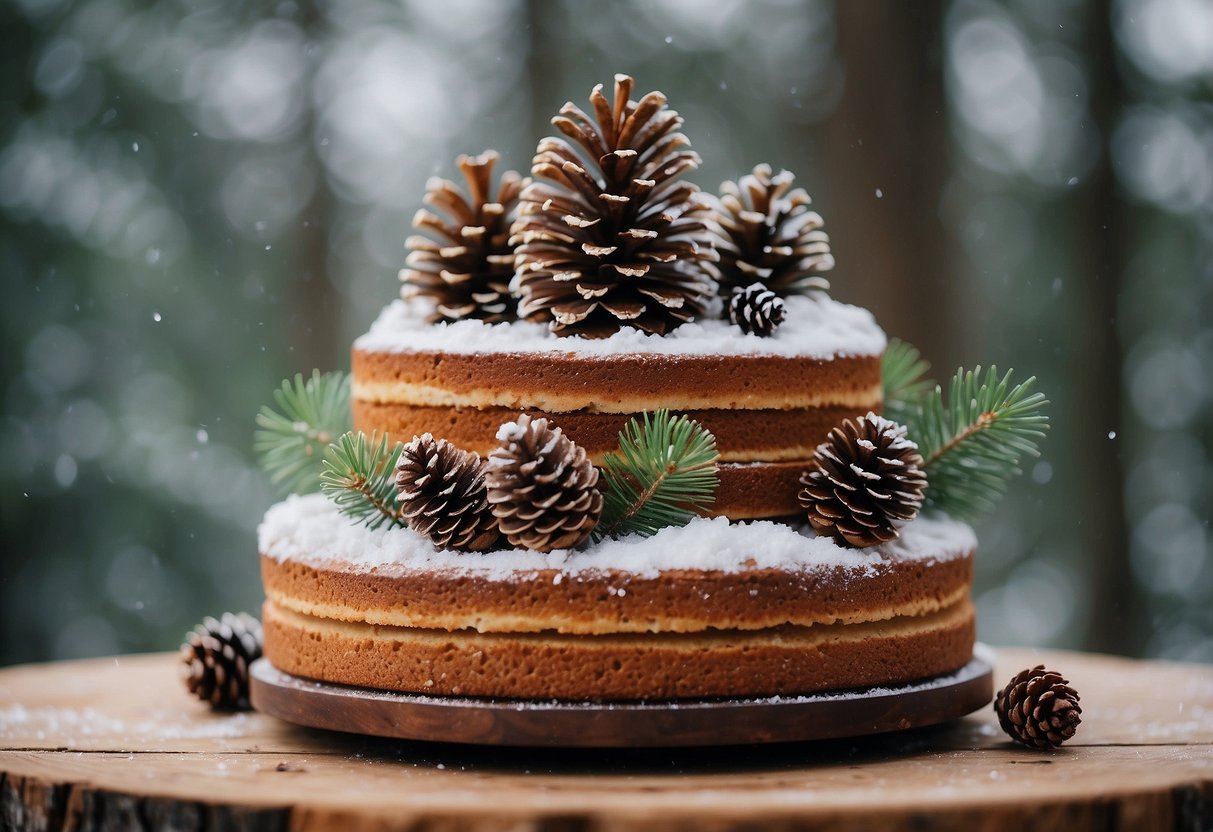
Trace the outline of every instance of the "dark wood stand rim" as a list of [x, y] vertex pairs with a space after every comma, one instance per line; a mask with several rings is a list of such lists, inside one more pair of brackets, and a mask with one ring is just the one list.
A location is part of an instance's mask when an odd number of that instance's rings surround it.
[[262, 658], [251, 667], [251, 698], [255, 709], [288, 722], [309, 727], [400, 739], [500, 746], [598, 748], [720, 746], [830, 739], [881, 733], [933, 725], [961, 717], [987, 705], [993, 694], [992, 660], [981, 644], [966, 667], [945, 676], [905, 685], [791, 697], [627, 703], [605, 702], [529, 701], [420, 695], [360, 688], [298, 678], [279, 670]]

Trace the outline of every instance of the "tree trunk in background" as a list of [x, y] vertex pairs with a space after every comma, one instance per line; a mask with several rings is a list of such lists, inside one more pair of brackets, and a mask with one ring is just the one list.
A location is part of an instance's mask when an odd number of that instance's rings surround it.
[[[291, 285], [295, 296], [290, 299], [291, 327], [299, 334], [290, 339], [296, 347], [297, 365], [306, 374], [311, 367], [325, 368], [333, 366], [334, 357], [346, 356], [346, 346], [337, 343], [341, 317], [338, 313], [341, 302], [329, 274], [330, 237], [335, 221], [334, 198], [329, 188], [323, 163], [317, 155], [315, 144], [315, 108], [307, 107], [307, 122], [301, 131], [305, 163], [311, 171], [315, 182], [312, 198], [299, 216], [302, 227], [296, 250], [298, 280]], [[322, 40], [324, 19], [315, 2], [308, 1], [300, 5], [300, 22], [308, 39], [315, 43]], [[319, 54], [319, 49], [311, 58], [307, 88], [313, 88], [311, 76], [316, 70]]]
[[837, 260], [832, 295], [874, 310], [886, 331], [916, 345], [936, 366], [947, 367], [958, 364], [957, 325], [961, 319], [949, 267], [949, 239], [940, 216], [940, 200], [947, 165], [948, 137], [941, 65], [942, 11], [940, 3], [879, 4], [849, 2], [837, 4], [837, 50], [845, 75], [845, 89], [837, 110], [824, 125], [823, 159], [828, 198], [822, 208]]
[[551, 118], [555, 115], [554, 101], [563, 102], [570, 92], [562, 88], [560, 82], [562, 78], [560, 51], [569, 34], [565, 8], [558, 0], [527, 0], [524, 21], [530, 39], [526, 62], [531, 104], [529, 135], [538, 138], [552, 134]]
[[1088, 40], [1091, 128], [1102, 141], [1100, 157], [1089, 179], [1074, 199], [1074, 239], [1077, 331], [1087, 334], [1071, 356], [1067, 376], [1074, 382], [1072, 419], [1084, 428], [1073, 433], [1079, 439], [1073, 450], [1076, 466], [1090, 485], [1076, 490], [1075, 516], [1079, 518], [1082, 553], [1088, 561], [1092, 611], [1085, 647], [1101, 651], [1141, 655], [1149, 632], [1128, 555], [1128, 528], [1124, 507], [1124, 474], [1120, 450], [1123, 439], [1109, 440], [1110, 430], [1121, 436], [1123, 352], [1117, 335], [1116, 316], [1127, 255], [1121, 211], [1107, 145], [1124, 95], [1117, 67], [1108, 0], [1098, 0], [1088, 6], [1086, 33]]

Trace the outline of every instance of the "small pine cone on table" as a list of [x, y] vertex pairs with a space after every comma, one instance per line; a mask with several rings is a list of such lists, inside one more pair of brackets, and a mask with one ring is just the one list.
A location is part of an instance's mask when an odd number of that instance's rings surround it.
[[897, 538], [899, 526], [915, 517], [921, 507], [927, 482], [922, 459], [915, 443], [907, 439], [905, 427], [872, 413], [853, 420], [849, 419], [831, 430], [826, 441], [816, 449], [812, 467], [802, 475], [799, 499], [813, 529], [820, 535], [831, 537], [840, 544], [857, 548], [865, 548]]
[[1078, 694], [1060, 674], [1045, 669], [1042, 664], [1032, 668], [1021, 671], [999, 692], [995, 700], [995, 710], [1002, 728], [1013, 740], [1027, 746], [1040, 749], [1056, 748], [1073, 736], [1081, 720], [1081, 709]]
[[719, 253], [719, 292], [727, 298], [733, 290], [758, 282], [781, 297], [829, 287], [828, 282], [819, 274], [833, 268], [834, 262], [821, 216], [808, 208], [811, 201], [805, 189], [790, 189], [795, 177], [787, 170], [773, 176], [770, 166], [762, 164], [736, 182], [729, 181], [722, 184], [715, 218], [719, 229], [716, 247]]
[[488, 486], [488, 499], [502, 532], [512, 545], [542, 552], [575, 547], [589, 537], [601, 515], [604, 499], [598, 486], [599, 474], [583, 449], [545, 419], [522, 414], [517, 421], [503, 424], [497, 435], [501, 445], [490, 453], [485, 476]]
[[514, 252], [509, 240], [519, 195], [526, 182], [514, 170], [503, 173], [496, 197], [491, 196], [491, 173], [499, 155], [492, 150], [475, 157], [461, 156], [456, 161], [468, 184], [467, 196], [455, 183], [435, 177], [428, 181], [425, 203], [447, 215], [446, 219], [422, 208], [413, 219], [413, 226], [424, 234], [409, 237], [405, 244], [411, 250], [400, 276], [405, 297], [423, 296], [435, 301], [431, 322], [477, 319], [492, 323], [516, 319], [516, 303], [508, 288], [514, 273]]
[[710, 203], [695, 185], [679, 180], [682, 175], [697, 168], [700, 160], [679, 131], [683, 119], [666, 105], [666, 96], [651, 91], [638, 101], [630, 100], [633, 78], [616, 75], [613, 102], [608, 102], [599, 84], [590, 95], [593, 118], [569, 101], [552, 122], [567, 138], [547, 137], [538, 144], [532, 170], [534, 180], [521, 193], [519, 215], [513, 226], [520, 317], [547, 322], [554, 334], [604, 338], [626, 326], [661, 335], [702, 314], [716, 288]]
[[226, 611], [219, 620], [209, 616], [188, 634], [180, 649], [183, 678], [189, 692], [219, 710], [244, 710], [249, 708], [249, 666], [262, 655], [262, 628], [259, 621], [246, 613], [234, 614]]
[[761, 283], [754, 283], [747, 287], [734, 289], [728, 305], [729, 319], [744, 332], [764, 337], [770, 336], [783, 321], [786, 314], [785, 304], [775, 292], [770, 291]]
[[500, 538], [496, 520], [489, 506], [481, 458], [477, 454], [462, 450], [449, 442], [426, 433], [415, 437], [403, 447], [396, 466], [395, 478], [402, 516], [411, 529], [429, 538], [440, 548], [468, 551], [487, 551]]

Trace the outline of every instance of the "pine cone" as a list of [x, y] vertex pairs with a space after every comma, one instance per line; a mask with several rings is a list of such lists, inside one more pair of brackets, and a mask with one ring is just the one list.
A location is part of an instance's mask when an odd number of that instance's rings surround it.
[[478, 455], [458, 448], [444, 439], [436, 439], [428, 432], [404, 445], [397, 463], [395, 477], [402, 514], [411, 529], [428, 537], [439, 547], [471, 551], [484, 551], [492, 547], [499, 537], [497, 524], [488, 504], [482, 462]]
[[808, 208], [811, 201], [804, 189], [790, 190], [794, 175], [786, 170], [773, 177], [769, 165], [761, 164], [737, 182], [723, 182], [715, 217], [720, 230], [716, 244], [720, 259], [719, 294], [728, 297], [734, 289], [760, 282], [781, 297], [829, 287], [828, 281], [816, 275], [833, 268], [834, 262], [821, 216]]
[[1024, 745], [1040, 749], [1056, 748], [1073, 736], [1081, 720], [1078, 694], [1060, 674], [1045, 669], [1042, 664], [1033, 668], [1021, 671], [999, 692], [995, 700], [995, 710], [1002, 728], [1014, 740]]
[[534, 419], [523, 413], [517, 421], [503, 424], [497, 435], [501, 445], [490, 454], [485, 476], [488, 487], [488, 499], [502, 532], [513, 545], [542, 552], [575, 547], [589, 537], [603, 510], [603, 496], [598, 487], [599, 472], [589, 460], [586, 452], [545, 419]]
[[863, 548], [898, 538], [898, 526], [916, 516], [921, 506], [927, 482], [922, 459], [915, 444], [906, 438], [906, 428], [871, 412], [853, 421], [849, 419], [831, 430], [827, 440], [816, 448], [813, 466], [801, 476], [800, 504], [807, 510], [809, 523], [819, 535], [831, 536], [840, 544]]
[[736, 325], [745, 333], [751, 333], [764, 337], [770, 336], [778, 325], [783, 322], [786, 312], [785, 304], [778, 295], [764, 287], [763, 283], [754, 283], [747, 287], [734, 289], [728, 305], [730, 321]]
[[513, 224], [520, 316], [534, 320], [550, 320], [551, 331], [559, 335], [607, 336], [625, 326], [660, 335], [701, 314], [714, 290], [716, 256], [709, 227], [711, 207], [698, 188], [677, 178], [699, 166], [699, 156], [687, 148], [688, 139], [676, 130], [683, 123], [660, 92], [651, 92], [637, 102], [628, 99], [634, 83], [629, 76], [616, 75], [613, 105], [607, 101], [599, 84], [590, 95], [594, 120], [570, 101], [551, 122], [578, 146], [558, 137], [546, 138], [539, 143], [533, 165], [534, 181], [522, 190], [518, 220]]
[[429, 236], [413, 235], [405, 243], [411, 250], [399, 278], [406, 284], [402, 293], [406, 297], [421, 296], [433, 299], [436, 305], [430, 321], [455, 321], [467, 318], [498, 322], [516, 319], [516, 304], [508, 288], [514, 272], [514, 255], [508, 232], [515, 215], [519, 193], [525, 183], [516, 172], [508, 171], [502, 175], [496, 199], [491, 201], [491, 173], [499, 154], [490, 150], [477, 157], [460, 156], [456, 162], [466, 179], [469, 192], [467, 198], [455, 183], [435, 177], [429, 180], [424, 202], [447, 215], [448, 220], [422, 208], [414, 217], [413, 226]]
[[246, 613], [233, 614], [225, 611], [219, 621], [209, 616], [188, 634], [180, 649], [184, 680], [189, 691], [200, 699], [209, 702], [214, 709], [244, 710], [249, 708], [249, 665], [262, 655], [262, 628], [259, 621]]

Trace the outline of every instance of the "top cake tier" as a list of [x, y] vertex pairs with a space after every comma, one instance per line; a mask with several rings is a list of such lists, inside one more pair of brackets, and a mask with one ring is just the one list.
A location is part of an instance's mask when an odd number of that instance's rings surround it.
[[548, 419], [584, 448], [596, 464], [618, 447], [618, 435], [630, 416], [663, 408], [687, 414], [714, 434], [721, 461], [714, 513], [740, 520], [796, 514], [799, 478], [817, 446], [840, 421], [881, 408], [880, 359], [887, 339], [867, 311], [821, 297], [788, 297], [788, 319], [771, 338], [746, 335], [724, 321], [710, 318], [683, 325], [663, 338], [625, 329], [606, 338], [553, 337], [544, 325], [522, 322], [491, 324], [471, 320], [448, 324], [427, 324], [423, 311], [399, 300], [387, 307], [368, 333], [355, 341], [352, 359], [354, 427], [404, 441], [427, 432], [483, 457], [497, 446], [497, 428], [524, 413]]

